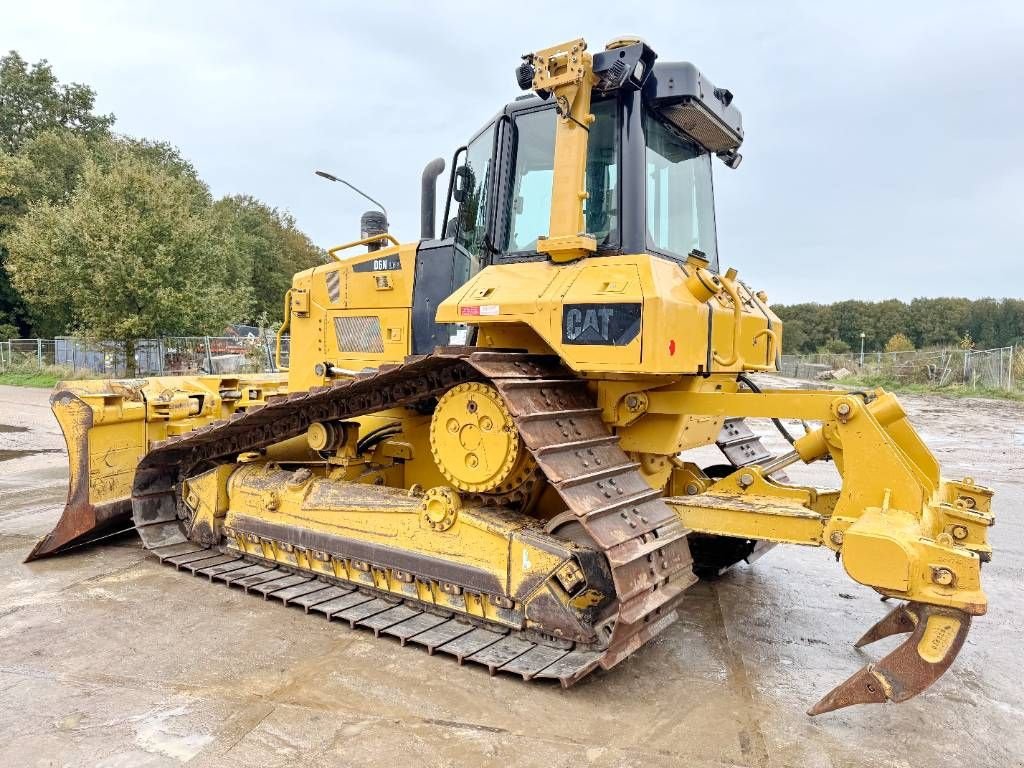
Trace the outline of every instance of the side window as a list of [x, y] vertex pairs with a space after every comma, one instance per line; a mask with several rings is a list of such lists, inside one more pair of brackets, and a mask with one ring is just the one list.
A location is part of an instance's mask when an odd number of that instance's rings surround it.
[[650, 113], [645, 111], [644, 126], [646, 145], [646, 191], [648, 239], [654, 248], [683, 259], [694, 248], [702, 250], [714, 265], [718, 263], [716, 238], [712, 172], [710, 154], [704, 151]]
[[465, 163], [470, 173], [470, 181], [465, 200], [459, 205], [458, 216], [457, 242], [474, 256], [480, 256], [486, 235], [488, 212], [491, 202], [489, 198], [489, 186], [491, 170], [491, 155], [493, 147], [494, 124], [473, 140], [468, 146]]
[[611, 97], [592, 103], [591, 113], [596, 117], [589, 134], [586, 179], [586, 189], [589, 195], [585, 205], [586, 231], [595, 235], [598, 245], [618, 244], [618, 203], [617, 170], [618, 148], [617, 142], [618, 130], [616, 115], [617, 101]]
[[[513, 170], [508, 235], [504, 252], [531, 252], [536, 250], [538, 238], [549, 233], [555, 140], [555, 113], [552, 108], [522, 114], [515, 119], [515, 161]], [[587, 231], [594, 235], [600, 245], [617, 240], [617, 130], [615, 116], [616, 103], [613, 98], [593, 102], [592, 111], [596, 119], [589, 134], [586, 185], [589, 197], [585, 204], [585, 216]]]

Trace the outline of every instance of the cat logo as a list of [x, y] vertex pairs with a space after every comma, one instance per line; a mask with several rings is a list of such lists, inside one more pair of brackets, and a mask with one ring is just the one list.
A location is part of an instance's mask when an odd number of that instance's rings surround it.
[[618, 303], [616, 304], [568, 304], [563, 306], [563, 328], [562, 341], [566, 344], [623, 346], [631, 342], [639, 333], [641, 325], [641, 303]]

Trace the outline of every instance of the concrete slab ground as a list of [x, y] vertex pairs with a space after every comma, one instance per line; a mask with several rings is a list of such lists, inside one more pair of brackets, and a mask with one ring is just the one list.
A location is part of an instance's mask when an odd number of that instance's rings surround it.
[[[825, 692], [894, 643], [857, 651], [851, 645], [887, 608], [874, 593], [852, 583], [826, 551], [777, 548], [752, 566], [739, 567], [717, 582], [696, 585], [682, 606], [683, 618], [652, 644], [609, 673], [596, 675], [570, 690], [488, 674], [421, 651], [182, 575], [149, 560], [131, 536], [29, 566], [21, 562], [35, 540], [52, 526], [63, 504], [66, 479], [62, 439], [42, 390], [0, 387], [0, 764], [7, 766], [454, 766], [733, 766], [833, 768], [891, 766], [1024, 766], [1024, 701], [1020, 641], [1024, 634], [1024, 526], [1019, 512], [1024, 498], [1024, 406], [1012, 403], [916, 397], [902, 399], [949, 476], [970, 475], [996, 488], [998, 524], [991, 533], [997, 556], [983, 571], [991, 612], [978, 620], [956, 665], [925, 694], [903, 705], [860, 707], [811, 719], [803, 711]], [[822, 465], [790, 474], [829, 485], [831, 468]], [[757, 424], [778, 451], [784, 447], [766, 424]]]

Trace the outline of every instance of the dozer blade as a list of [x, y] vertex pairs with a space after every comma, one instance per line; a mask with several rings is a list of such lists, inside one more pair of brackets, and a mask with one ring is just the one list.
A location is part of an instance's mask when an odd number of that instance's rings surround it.
[[[59, 383], [49, 401], [66, 441], [69, 465], [69, 489], [65, 509], [53, 530], [37, 543], [25, 562], [52, 555], [133, 527], [131, 493], [138, 461], [149, 451], [151, 443], [231, 416], [235, 408], [264, 405], [268, 397], [279, 395], [286, 389], [286, 378], [280, 374], [261, 374], [242, 376], [234, 374], [223, 376], [173, 376], [118, 380], [78, 380]], [[305, 439], [290, 445], [274, 446], [273, 451], [301, 458], [309, 453]]]
[[854, 705], [868, 703], [903, 702], [924, 691], [948, 669], [961, 649], [971, 626], [971, 616], [963, 611], [916, 603], [907, 603], [897, 607], [870, 629], [855, 645], [859, 647], [891, 635], [909, 632], [911, 636], [877, 663], [868, 664], [830, 692], [807, 712], [812, 716]]
[[110, 382], [84, 381], [60, 384], [50, 400], [54, 414], [62, 430], [67, 447], [69, 463], [69, 487], [66, 505], [55, 527], [35, 545], [25, 562], [56, 554], [67, 549], [132, 527], [130, 491], [134, 468], [145, 449], [144, 405], [127, 401], [124, 392], [110, 392]]

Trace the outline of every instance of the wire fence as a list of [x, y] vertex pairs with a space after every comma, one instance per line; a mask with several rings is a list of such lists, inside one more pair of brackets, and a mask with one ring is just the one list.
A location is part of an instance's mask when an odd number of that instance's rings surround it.
[[784, 376], [805, 379], [877, 378], [908, 384], [920, 384], [938, 388], [953, 387], [980, 389], [1024, 390], [1024, 348], [1011, 346], [984, 350], [963, 349], [957, 348], [900, 352], [788, 355], [781, 355], [780, 373]]
[[[128, 366], [129, 356], [122, 342], [88, 340], [76, 338], [38, 339], [17, 339], [0, 342], [0, 371], [53, 367], [72, 377], [94, 376], [101, 377], [274, 372], [278, 370], [275, 359], [276, 338], [270, 333], [255, 336], [199, 337], [170, 337], [135, 340], [130, 354], [135, 364]], [[865, 353], [781, 355], [780, 372], [783, 376], [802, 379], [876, 378], [908, 384], [920, 384], [938, 388], [959, 387], [1024, 391], [1024, 348], [1012, 346], [986, 350], [948, 349]], [[291, 340], [285, 335], [281, 345], [281, 365], [287, 367]]]
[[[56, 368], [72, 377], [87, 375], [111, 377], [196, 374], [258, 373], [278, 371], [275, 356], [276, 337], [268, 333], [256, 336], [198, 337], [170, 337], [136, 340], [129, 345], [113, 341], [95, 341], [77, 338], [35, 339], [16, 339], [0, 342], [0, 371]], [[288, 337], [283, 337], [281, 347], [281, 365], [287, 367], [290, 346]]]

